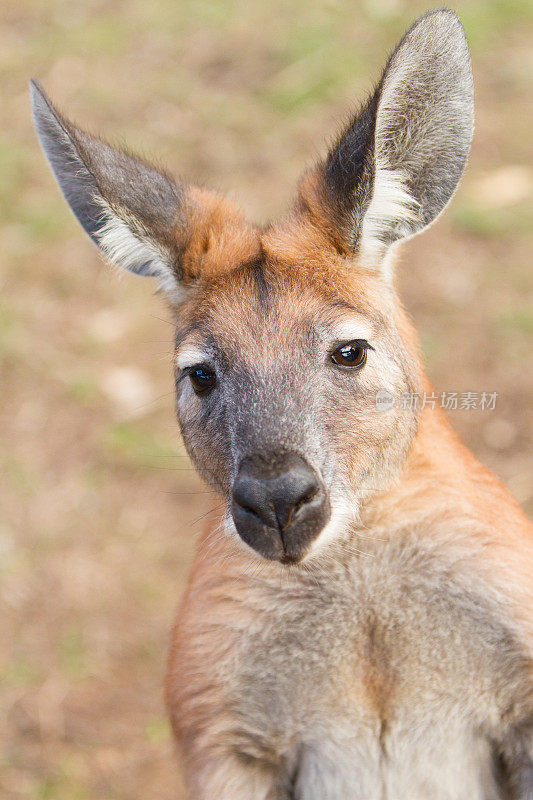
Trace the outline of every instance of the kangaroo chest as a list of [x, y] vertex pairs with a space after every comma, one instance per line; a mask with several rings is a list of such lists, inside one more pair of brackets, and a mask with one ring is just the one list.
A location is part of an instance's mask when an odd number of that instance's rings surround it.
[[235, 658], [234, 707], [242, 737], [242, 749], [250, 756], [281, 762], [292, 772], [297, 797], [355, 800], [395, 800], [423, 798], [499, 798], [493, 773], [493, 746], [509, 709], [523, 701], [527, 683], [523, 658], [500, 609], [479, 594], [469, 580], [459, 574], [451, 563], [412, 545], [370, 547], [368, 555], [349, 558], [333, 577], [308, 574], [301, 584], [280, 582], [277, 597], [272, 586], [264, 587], [263, 608], [254, 625], [238, 643]]

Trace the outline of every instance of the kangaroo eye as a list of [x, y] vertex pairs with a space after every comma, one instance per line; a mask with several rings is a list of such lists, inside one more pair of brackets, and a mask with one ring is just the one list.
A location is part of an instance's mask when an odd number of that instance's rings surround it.
[[196, 393], [201, 393], [213, 388], [216, 383], [216, 377], [215, 372], [204, 366], [199, 366], [191, 369], [189, 373], [189, 378]]
[[331, 358], [336, 365], [351, 368], [361, 368], [366, 363], [367, 357], [367, 350], [370, 346], [367, 342], [353, 341], [339, 347], [332, 353]]

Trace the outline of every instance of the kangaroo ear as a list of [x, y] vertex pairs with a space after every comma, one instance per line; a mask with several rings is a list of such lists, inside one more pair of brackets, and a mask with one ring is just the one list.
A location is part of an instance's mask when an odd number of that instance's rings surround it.
[[42, 147], [60, 187], [73, 212], [87, 233], [113, 263], [136, 274], [152, 276], [159, 280], [161, 288], [174, 297], [178, 291], [178, 282], [181, 278], [180, 259], [183, 243], [178, 235], [186, 190], [165, 173], [141, 159], [131, 156], [80, 130], [58, 113], [38, 83], [31, 81], [31, 95], [34, 121]]
[[389, 60], [374, 94], [350, 123], [316, 172], [303, 182], [300, 192], [304, 207], [315, 209], [315, 216], [326, 215], [328, 229], [334, 232], [337, 247], [357, 255], [362, 266], [381, 266], [390, 244], [418, 233], [436, 219], [451, 198], [465, 167], [473, 131], [473, 85], [469, 52], [464, 31], [456, 15], [448, 9], [438, 9], [427, 13], [417, 20], [397, 46]]

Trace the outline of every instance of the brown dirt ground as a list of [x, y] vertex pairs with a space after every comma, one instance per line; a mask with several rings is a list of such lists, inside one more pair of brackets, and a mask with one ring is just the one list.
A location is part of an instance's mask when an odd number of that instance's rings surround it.
[[[228, 192], [241, 201], [252, 219], [273, 217], [286, 207], [296, 177], [375, 78], [385, 54], [410, 21], [431, 4], [398, 0], [241, 3], [214, 0], [4, 0], [0, 17], [0, 219], [0, 356], [2, 360], [0, 554], [0, 795], [7, 800], [184, 798], [163, 706], [162, 687], [169, 630], [194, 549], [194, 535], [214, 501], [187, 464], [173, 418], [169, 354], [172, 333], [167, 310], [145, 281], [111, 274], [70, 217], [42, 157], [31, 128], [26, 82], [34, 73], [73, 118], [145, 152], [153, 152], [179, 172]], [[420, 330], [430, 375], [440, 391], [499, 392], [496, 410], [453, 412], [452, 423], [482, 461], [497, 472], [528, 511], [533, 512], [532, 313], [533, 279], [531, 269], [533, 185], [531, 130], [532, 6], [527, 0], [457, 2], [472, 44], [477, 96], [477, 130], [469, 167], [452, 207], [432, 229], [404, 248], [400, 277], [403, 297]]]

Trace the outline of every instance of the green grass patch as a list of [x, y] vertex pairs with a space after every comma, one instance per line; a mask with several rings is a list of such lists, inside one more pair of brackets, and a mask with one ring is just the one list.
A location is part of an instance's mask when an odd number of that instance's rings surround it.
[[533, 309], [514, 309], [500, 314], [496, 320], [496, 325], [498, 330], [507, 334], [514, 334], [518, 333], [533, 336]]
[[166, 718], [158, 716], [152, 718], [146, 723], [144, 731], [145, 736], [149, 743], [155, 745], [167, 742], [171, 737], [171, 733], [170, 726]]
[[52, 202], [49, 197], [46, 203], [37, 206], [26, 204], [22, 221], [26, 229], [28, 236], [36, 242], [52, 242], [62, 238], [65, 231], [65, 212], [64, 203], [61, 202], [62, 198], [60, 196]]
[[32, 800], [89, 800], [90, 795], [87, 787], [79, 784], [69, 775], [61, 771], [47, 776], [36, 784], [32, 792]]
[[59, 661], [62, 669], [70, 678], [75, 679], [83, 677], [87, 672], [87, 656], [85, 643], [81, 631], [70, 629], [60, 635], [58, 643], [58, 651]]
[[425, 363], [430, 365], [436, 361], [442, 350], [442, 342], [438, 335], [427, 333], [421, 337], [421, 345]]
[[0, 162], [2, 166], [0, 173], [0, 214], [5, 222], [17, 216], [12, 214], [13, 206], [19, 207], [18, 201], [24, 185], [28, 177], [31, 161], [28, 150], [28, 146], [21, 143], [11, 136], [3, 135], [0, 139]]
[[13, 340], [16, 338], [19, 327], [19, 323], [12, 308], [8, 306], [5, 302], [0, 302], [0, 356], [10, 351]]
[[491, 209], [482, 207], [466, 200], [456, 200], [450, 210], [454, 229], [460, 233], [469, 235], [484, 239], [505, 238], [510, 236], [529, 235], [532, 224], [532, 210], [529, 203], [519, 207]]
[[533, 20], [533, 5], [530, 0], [478, 0], [477, 2], [466, 4], [456, 9], [464, 27], [472, 50], [476, 51], [485, 46], [490, 40], [503, 34], [513, 25], [526, 23]]
[[130, 44], [133, 32], [129, 15], [126, 10], [123, 15], [104, 14], [94, 15], [84, 10], [83, 4], [78, 4], [80, 12], [73, 17], [68, 13], [57, 17], [55, 25], [40, 26], [38, 36], [34, 37], [33, 42], [36, 54], [46, 59], [49, 64], [52, 60], [51, 53], [63, 57], [70, 55], [80, 56], [90, 61], [91, 56], [119, 58]]
[[0, 683], [13, 688], [30, 686], [38, 683], [43, 679], [44, 675], [42, 668], [37, 662], [22, 659], [8, 662], [0, 667]]
[[143, 429], [132, 423], [123, 422], [112, 425], [104, 435], [104, 448], [115, 458], [119, 458], [131, 466], [147, 468], [181, 466], [183, 461], [176, 449], [160, 441], [152, 432]]
[[35, 495], [39, 488], [37, 475], [34, 466], [27, 463], [17, 455], [6, 448], [5, 450], [0, 450], [0, 470], [5, 480], [9, 479], [14, 487], [23, 495], [29, 497]]
[[333, 53], [330, 45], [323, 43], [321, 47], [308, 56], [296, 61], [277, 74], [263, 91], [263, 97], [275, 110], [283, 115], [287, 115], [301, 111], [305, 106], [311, 106], [342, 95], [347, 87], [353, 83], [353, 77], [361, 73], [358, 53], [348, 50]]
[[101, 397], [100, 391], [96, 382], [90, 375], [84, 374], [78, 374], [70, 379], [67, 386], [68, 396], [80, 405], [87, 406], [94, 405], [95, 401]]

